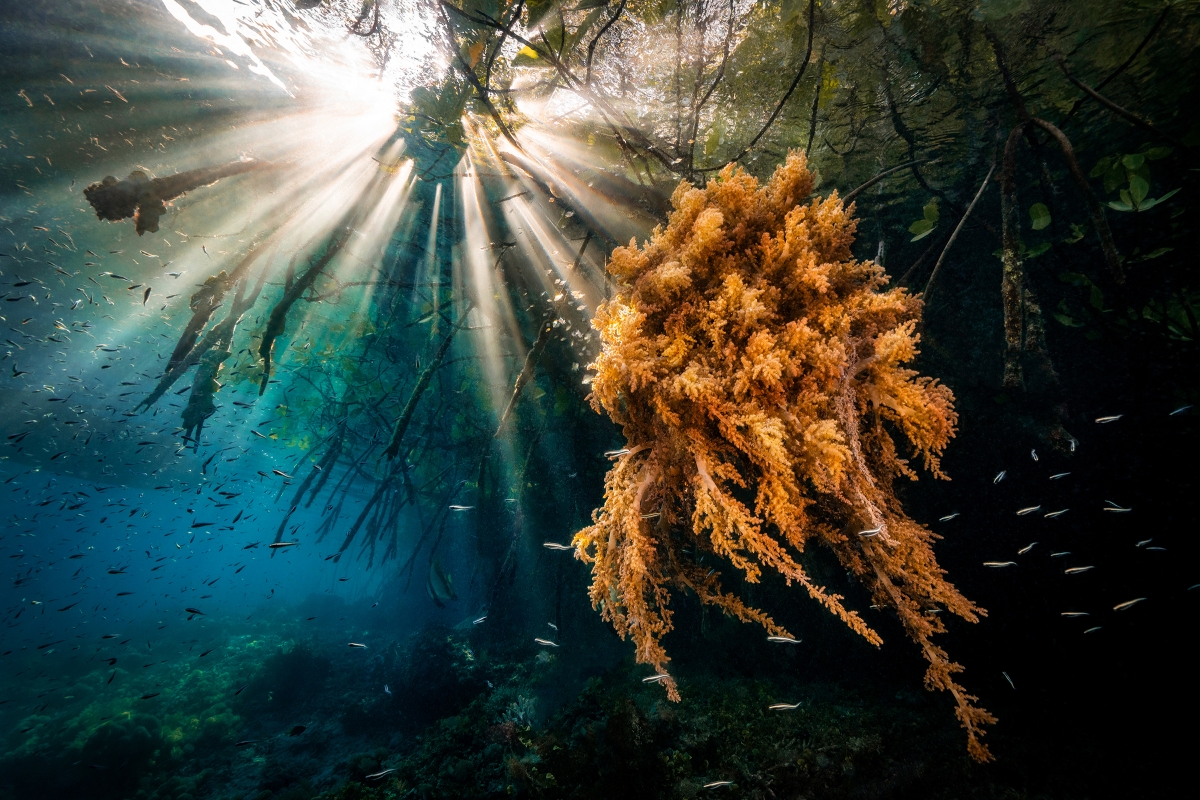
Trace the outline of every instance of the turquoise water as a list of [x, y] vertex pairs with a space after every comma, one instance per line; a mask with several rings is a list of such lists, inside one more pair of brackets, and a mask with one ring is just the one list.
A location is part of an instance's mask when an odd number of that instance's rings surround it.
[[[1142, 158], [1100, 195], [1128, 283], [1113, 282], [1095, 223], [1065, 164], [1052, 161], [1044, 224], [1034, 199], [1043, 150], [1020, 168], [1027, 284], [1040, 292], [1049, 372], [1027, 330], [1024, 389], [1006, 385], [1000, 210], [999, 123], [930, 135], [974, 147], [972, 158], [941, 156], [942, 199], [930, 200], [914, 177], [862, 189], [854, 255], [911, 289], [947, 249], [920, 325], [922, 355], [912, 366], [954, 390], [959, 427], [941, 462], [951, 482], [897, 480], [896, 507], [937, 535], [937, 565], [988, 616], [936, 639], [965, 670], [960, 680], [1000, 722], [989, 729], [990, 764], [969, 759], [951, 699], [922, 685], [926, 662], [895, 615], [830, 546], [804, 550], [805, 573], [860, 614], [885, 642], [876, 648], [773, 571], [749, 582], [703, 542], [680, 546], [703, 570], [669, 572], [674, 627], [663, 639], [681, 701], [669, 701], [660, 671], [600, 615], [630, 598], [587, 594], [594, 576], [571, 541], [605, 503], [605, 476], [637, 445], [588, 399], [602, 340], [591, 319], [624, 288], [609, 269], [616, 244], [644, 240], [666, 219], [674, 173], [652, 186], [596, 142], [611, 130], [554, 127], [570, 106], [562, 96], [522, 109], [515, 150], [478, 100], [457, 100], [441, 82], [451, 68], [435, 4], [381, 3], [384, 29], [373, 28], [374, 3], [109, 1], [4, 4], [0, 11], [0, 394], [3, 587], [0, 591], [0, 798], [801, 797], [1166, 797], [1190, 753], [1196, 700], [1191, 639], [1199, 589], [1191, 527], [1198, 389], [1194, 281], [1195, 53], [1173, 38], [1154, 41], [1121, 98], [1149, 107], [1167, 138], [1111, 120], [1071, 129], [1048, 99], [1034, 114], [1060, 115], [1097, 193], [1130, 154]], [[885, 137], [865, 124], [853, 137], [830, 119], [811, 153], [820, 195], [858, 188], [882, 167], [833, 144]], [[728, 573], [725, 588], [769, 614], [799, 642], [778, 641], [688, 594], [708, 570]], [[787, 111], [782, 138], [744, 162], [762, 180], [808, 137], [808, 111]], [[937, 84], [946, 69], [919, 55], [915, 15], [949, 10], [913, 2], [890, 12], [916, 73]], [[825, 109], [855, 75], [830, 69], [800, 106]], [[693, 135], [716, 160], [741, 123], [731, 114]], [[1089, 3], [1037, 21], [1041, 36], [1068, 36]], [[1183, 37], [1196, 26], [1194, 4], [1181, 3], [1163, 36]], [[978, 218], [944, 244], [982, 180]], [[657, 529], [662, 540], [691, 535], [690, 512]], [[1130, 6], [1140, 37], [1160, 11]], [[995, 3], [965, 10], [997, 23]], [[1129, 48], [1096, 59], [1119, 67]], [[1136, 189], [1143, 161], [1156, 182]], [[862, 100], [884, 119], [887, 103]], [[729, 494], [753, 502], [750, 485]]]

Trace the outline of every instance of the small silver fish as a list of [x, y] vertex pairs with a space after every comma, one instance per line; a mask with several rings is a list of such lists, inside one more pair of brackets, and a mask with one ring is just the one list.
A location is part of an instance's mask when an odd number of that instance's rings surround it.
[[1145, 548], [1148, 551], [1165, 551], [1166, 549], [1165, 547], [1157, 546], [1149, 546]]
[[1152, 540], [1152, 538], [1147, 538], [1149, 539], [1142, 540], [1136, 543], [1135, 547], [1142, 547], [1149, 544]]
[[1058, 473], [1050, 476], [1049, 479], [1052, 480], [1057, 480], [1070, 475], [1072, 472], [1064, 472], [1062, 473]]
[[1194, 405], [1184, 405], [1171, 412], [1170, 412], [1169, 416], [1174, 416], [1182, 413], [1192, 408]]
[[1006, 475], [1006, 471], [1002, 470], [994, 477], [993, 483], [996, 484], [1003, 480]]
[[627, 454], [631, 451], [627, 448], [623, 448], [618, 450], [606, 451], [604, 454], [605, 457], [611, 459], [615, 459]]
[[543, 547], [550, 550], [561, 551], [574, 550], [575, 548], [569, 545], [565, 545], [553, 542], [544, 542]]
[[1066, 513], [1070, 509], [1062, 509], [1054, 512], [1050, 512], [1044, 515], [1044, 518], [1049, 519], [1056, 518]]
[[1071, 618], [1089, 616], [1089, 612], [1061, 612], [1061, 616]]
[[1062, 551], [1056, 552], [1051, 554], [1051, 557], [1055, 557], [1055, 558], [1068, 556], [1071, 555], [1071, 551]]
[[801, 640], [786, 636], [768, 636], [766, 641], [777, 643], [799, 644]]
[[478, 625], [482, 623], [487, 619], [486, 615], [483, 616], [475, 620], [473, 620], [472, 624], [474, 625]]
[[1041, 509], [1041, 505], [1037, 505], [1037, 506], [1022, 508], [1015, 513], [1019, 516], [1023, 516], [1032, 513]]
[[784, 710], [794, 710], [799, 707], [800, 707], [801, 703], [792, 704], [780, 703], [769, 705], [768, 710], [773, 710], [777, 711]]
[[1064, 574], [1068, 575], [1079, 574], [1092, 570], [1095, 566], [1084, 566], [1082, 567], [1077, 567], [1069, 568], [1064, 571]]
[[1016, 566], [1018, 562], [1008, 561], [1001, 562], [997, 561], [987, 561], [982, 564], [987, 567], [998, 568], [1012, 566]]
[[389, 768], [376, 773], [365, 776], [367, 780], [379, 779], [391, 773], [396, 771], [396, 768]]
[[1036, 451], [1036, 449], [1031, 449], [1031, 454], [1032, 460], [1036, 462], [1039, 460]]
[[1085, 630], [1083, 633], [1087, 634], [1101, 630], [1101, 626], [1095, 626]]
[[1122, 513], [1131, 512], [1131, 508], [1122, 507], [1110, 500], [1105, 502], [1109, 504], [1109, 505], [1103, 508], [1103, 511], [1115, 513]]
[[351, 648], [359, 648], [366, 649], [367, 645], [359, 643], [351, 642], [347, 644]]
[[1132, 600], [1126, 601], [1118, 604], [1113, 607], [1113, 611], [1121, 611], [1126, 610], [1147, 599], [1144, 597], [1140, 597]]
[[1018, 555], [1023, 555], [1031, 551], [1038, 542], [1035, 541], [1026, 546], [1018, 551]]
[[454, 505], [450, 505], [449, 508], [450, 511], [460, 511], [473, 510], [475, 506]]
[[1010, 677], [1007, 672], [1002, 672], [1002, 674], [1010, 685], [1015, 691], [1015, 685]]
[[874, 529], [861, 531], [857, 534], [862, 537], [871, 537], [877, 535], [882, 532], [883, 528], [881, 526]]
[[1123, 417], [1123, 414], [1116, 415], [1100, 417], [1094, 421], [1099, 424], [1105, 424], [1117, 421]]
[[650, 520], [658, 518], [661, 516], [661, 512], [654, 512], [645, 514], [641, 515], [642, 520]]
[[722, 787], [734, 785], [732, 781], [715, 781], [704, 785], [702, 788], [709, 789]]
[[392, 693], [390, 690], [389, 686], [385, 683], [384, 690], [385, 694], [391, 695]]
[[541, 638], [535, 638], [534, 641], [536, 643], [543, 646], [556, 647], [556, 649], [559, 645], [549, 640]]
[[940, 522], [944, 522], [952, 520], [961, 514], [958, 512], [954, 512], [939, 519]]
[[656, 683], [670, 678], [669, 674], [664, 673], [660, 673], [642, 679], [642, 683]]

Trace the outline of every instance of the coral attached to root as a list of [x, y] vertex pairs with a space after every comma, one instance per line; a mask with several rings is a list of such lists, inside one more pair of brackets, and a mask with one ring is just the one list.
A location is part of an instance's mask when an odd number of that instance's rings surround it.
[[[621, 636], [633, 638], [638, 660], [664, 672], [669, 659], [660, 640], [671, 628], [670, 590], [687, 589], [739, 619], [759, 623], [772, 635], [787, 635], [768, 615], [721, 588], [720, 574], [699, 563], [702, 554], [720, 555], [754, 583], [765, 568], [782, 574], [875, 645], [882, 640], [841, 598], [812, 582], [797, 558], [811, 540], [824, 545], [870, 589], [877, 604], [893, 609], [927, 660], [926, 687], [951, 692], [974, 759], [990, 759], [981, 728], [994, 720], [952, 677], [962, 669], [930, 638], [946, 629], [934, 609], [942, 609], [974, 623], [984, 612], [947, 582], [930, 546], [935, 535], [905, 515], [891, 487], [896, 477], [917, 477], [892, 437], [899, 433], [932, 474], [942, 478], [938, 460], [958, 421], [950, 389], [904, 366], [917, 355], [920, 300], [899, 288], [885, 289], [887, 278], [875, 263], [854, 261], [850, 249], [857, 221], [836, 195], [806, 203], [813, 184], [802, 154], [792, 154], [766, 185], [730, 166], [702, 190], [682, 182], [673, 195], [674, 213], [643, 247], [617, 248], [609, 265], [619, 292], [598, 310], [594, 322], [604, 345], [595, 363], [591, 403], [622, 426], [629, 445], [607, 475], [605, 504], [575, 539], [578, 555], [592, 566], [591, 600]], [[673, 700], [679, 695], [670, 677], [660, 680]]]

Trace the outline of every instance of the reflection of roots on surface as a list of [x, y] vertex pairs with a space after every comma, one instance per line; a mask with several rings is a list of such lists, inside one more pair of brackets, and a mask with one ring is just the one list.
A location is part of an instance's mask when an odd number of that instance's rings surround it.
[[[886, 289], [887, 278], [873, 262], [855, 262], [849, 252], [856, 223], [836, 196], [802, 205], [813, 187], [802, 156], [793, 154], [766, 185], [729, 167], [702, 190], [683, 183], [674, 193], [671, 221], [643, 247], [618, 248], [610, 264], [619, 293], [598, 310], [595, 321], [604, 346], [595, 364], [592, 403], [622, 425], [628, 441], [649, 454], [620, 456], [606, 478], [606, 503], [575, 539], [580, 557], [592, 566], [591, 600], [622, 637], [632, 637], [638, 660], [664, 672], [669, 659], [660, 640], [672, 628], [669, 587], [688, 589], [733, 617], [760, 625], [772, 635], [789, 635], [767, 615], [721, 588], [721, 574], [699, 560], [707, 554], [724, 559], [753, 584], [768, 569], [795, 583], [873, 645], [883, 641], [841, 597], [812, 582], [797, 559], [811, 540], [820, 543], [869, 588], [876, 602], [895, 611], [929, 663], [926, 685], [952, 693], [974, 758], [991, 758], [979, 738], [991, 718], [951, 677], [960, 669], [930, 638], [946, 629], [931, 609], [942, 609], [973, 622], [984, 613], [947, 582], [930, 546], [935, 535], [906, 516], [891, 488], [896, 477], [918, 477], [897, 451], [892, 432], [900, 433], [934, 476], [943, 477], [938, 462], [957, 421], [950, 390], [906, 367], [916, 356], [921, 302], [898, 288]], [[679, 697], [674, 681], [663, 679], [669, 698]], [[654, 514], [643, 514], [652, 497]]]

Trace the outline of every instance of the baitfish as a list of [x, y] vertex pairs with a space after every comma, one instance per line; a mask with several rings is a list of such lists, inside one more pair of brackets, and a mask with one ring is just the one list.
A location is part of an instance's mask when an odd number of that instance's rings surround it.
[[389, 768], [376, 773], [364, 776], [366, 779], [371, 780], [380, 779], [396, 771], [396, 768]]
[[780, 643], [799, 644], [801, 640], [786, 636], [768, 636], [767, 639], [768, 642]]
[[1113, 611], [1121, 611], [1126, 610], [1147, 599], [1144, 597], [1140, 597], [1132, 600], [1126, 601], [1118, 604], [1113, 607]]
[[534, 641], [536, 643], [543, 646], [556, 647], [560, 646], [556, 643], [546, 639], [540, 638], [535, 638]]
[[670, 679], [669, 674], [664, 673], [660, 673], [642, 679], [642, 683], [655, 683]]
[[993, 483], [996, 484], [1003, 480], [1006, 475], [1006, 471], [1002, 470], [997, 474], [993, 480]]
[[1056, 518], [1066, 513], [1070, 509], [1062, 509], [1054, 512], [1050, 512], [1044, 515], [1044, 518], [1049, 519]]
[[1100, 417], [1094, 421], [1099, 424], [1105, 424], [1117, 421], [1123, 417], [1123, 414], [1116, 415]]
[[794, 710], [799, 707], [800, 707], [801, 703], [792, 704], [780, 703], [769, 705], [768, 710], [778, 711], [785, 710]]
[[987, 567], [999, 568], [1011, 566], [1016, 566], [1018, 562], [1008, 561], [1003, 562], [993, 561], [989, 561], [987, 562], [983, 562], [983, 565]]
[[544, 542], [543, 547], [550, 550], [563, 551], [574, 550], [575, 548], [570, 545], [565, 545], [553, 542]]
[[939, 519], [940, 522], [944, 522], [952, 520], [961, 514], [959, 512], [955, 512], [948, 515], [944, 516]]
[[1084, 566], [1082, 567], [1077, 567], [1069, 568], [1065, 570], [1064, 574], [1070, 575], [1075, 574], [1080, 574], [1088, 571], [1094, 569], [1094, 566]]
[[352, 642], [348, 643], [348, 647], [366, 649], [367, 645], [359, 643]]
[[[268, 547], [272, 549], [276, 549], [281, 548], [298, 545], [300, 543], [297, 541], [286, 541], [282, 542], [277, 542], [269, 544]], [[248, 547], [243, 549], [249, 549]]]
[[1037, 505], [1037, 506], [1022, 508], [1015, 513], [1019, 516], [1023, 516], [1032, 513], [1041, 509], [1041, 505]]

